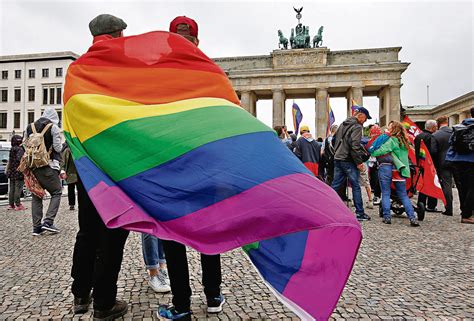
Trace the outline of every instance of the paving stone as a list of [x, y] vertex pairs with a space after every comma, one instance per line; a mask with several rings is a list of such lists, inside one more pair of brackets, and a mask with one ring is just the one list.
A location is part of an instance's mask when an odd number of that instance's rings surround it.
[[[428, 213], [420, 228], [410, 228], [406, 217], [394, 217], [391, 225], [383, 225], [377, 217], [378, 208], [368, 211], [373, 220], [362, 224], [364, 236], [359, 255], [348, 283], [330, 320], [358, 319], [367, 320], [474, 320], [474, 308], [472, 304], [472, 276], [472, 259], [474, 251], [474, 230], [472, 225], [461, 224], [459, 215], [448, 217], [435, 213]], [[72, 254], [77, 227], [77, 212], [68, 211], [67, 198], [63, 198], [56, 222], [62, 233], [54, 235], [31, 236], [31, 218], [30, 211], [10, 213], [5, 206], [0, 206], [0, 320], [92, 320], [92, 312], [75, 316], [71, 312], [73, 297], [70, 291]], [[206, 302], [201, 281], [199, 254], [189, 248], [188, 254], [190, 265], [193, 311], [196, 320], [298, 320], [297, 316], [277, 300], [262, 282], [242, 251], [237, 249], [222, 255], [223, 282], [222, 291], [226, 296], [227, 302], [222, 313], [211, 315], [206, 313]], [[139, 234], [131, 233], [126, 245], [123, 263], [118, 283], [118, 298], [129, 302], [129, 311], [123, 320], [156, 320], [154, 314], [159, 304], [169, 304], [172, 295], [154, 293], [147, 285]], [[454, 209], [458, 209], [457, 191], [453, 190], [455, 201]], [[25, 201], [26, 206], [31, 208], [31, 202]]]

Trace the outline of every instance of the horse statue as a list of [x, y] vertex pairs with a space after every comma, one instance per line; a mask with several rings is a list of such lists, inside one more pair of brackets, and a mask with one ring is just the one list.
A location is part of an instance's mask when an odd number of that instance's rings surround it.
[[296, 45], [294, 33], [294, 28], [292, 28], [291, 31], [291, 35], [289, 41], [290, 41], [290, 45], [292, 49], [296, 48]]
[[305, 48], [311, 48], [310, 42], [311, 40], [311, 38], [309, 34], [309, 26], [307, 26], [304, 31], [305, 43]]
[[279, 49], [281, 44], [283, 48], [281, 49], [288, 49], [288, 40], [287, 38], [283, 36], [283, 34], [281, 30], [278, 30], [279, 42], [278, 47], [279, 45]]
[[314, 36], [313, 41], [313, 48], [316, 48], [320, 46], [323, 42], [322, 33], [325, 27], [321, 26], [318, 31], [317, 35]]

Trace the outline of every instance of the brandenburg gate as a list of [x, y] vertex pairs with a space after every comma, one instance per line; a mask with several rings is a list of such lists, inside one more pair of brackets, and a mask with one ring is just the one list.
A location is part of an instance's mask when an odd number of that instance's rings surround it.
[[363, 105], [363, 96], [377, 96], [379, 100], [379, 111], [380, 125], [385, 126], [391, 120], [400, 120], [400, 98], [401, 76], [410, 63], [401, 62], [398, 57], [401, 47], [332, 51], [325, 47], [275, 50], [269, 55], [218, 58], [213, 59], [227, 74], [241, 100], [242, 107], [255, 116], [256, 112], [256, 102], [260, 99], [273, 99], [273, 125], [285, 125], [285, 99], [315, 98], [315, 111], [316, 137], [325, 137], [328, 118], [327, 107], [328, 97], [345, 97], [347, 101], [347, 112], [349, 116], [353, 100], [358, 105]]

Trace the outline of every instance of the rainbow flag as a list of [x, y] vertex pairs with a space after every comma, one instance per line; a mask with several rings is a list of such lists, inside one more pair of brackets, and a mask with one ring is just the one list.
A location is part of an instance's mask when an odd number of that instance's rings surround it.
[[292, 112], [293, 122], [295, 133], [297, 136], [299, 133], [299, 127], [301, 122], [303, 118], [303, 115], [299, 107], [296, 103], [293, 102], [292, 108]]
[[330, 128], [335, 121], [335, 117], [331, 107], [330, 104], [330, 99], [328, 96], [327, 100], [328, 120], [327, 126], [326, 137], [330, 135]]
[[149, 233], [161, 238], [175, 240], [206, 254], [222, 253], [242, 246], [270, 289], [301, 318], [324, 320], [330, 316], [350, 274], [362, 237], [360, 225], [334, 191], [312, 175], [305, 167], [280, 141], [273, 130], [259, 121], [239, 106], [238, 98], [224, 72], [193, 44], [181, 36], [164, 32], [151, 33], [97, 42], [69, 67], [65, 85], [64, 130], [80, 176], [104, 223], [109, 227]]

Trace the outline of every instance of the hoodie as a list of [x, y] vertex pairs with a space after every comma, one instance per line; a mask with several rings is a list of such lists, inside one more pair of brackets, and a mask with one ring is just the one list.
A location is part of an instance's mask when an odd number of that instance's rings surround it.
[[[40, 118], [34, 122], [35, 126], [37, 132], [41, 132], [46, 125], [50, 123], [54, 124], [45, 132], [44, 137], [45, 145], [47, 150], [51, 150], [49, 166], [54, 169], [59, 171], [60, 167], [62, 146], [60, 130], [58, 126], [59, 122], [59, 117], [55, 109], [51, 107], [47, 107]], [[31, 125], [32, 124], [28, 124], [26, 132], [26, 138], [30, 136], [32, 132]]]

